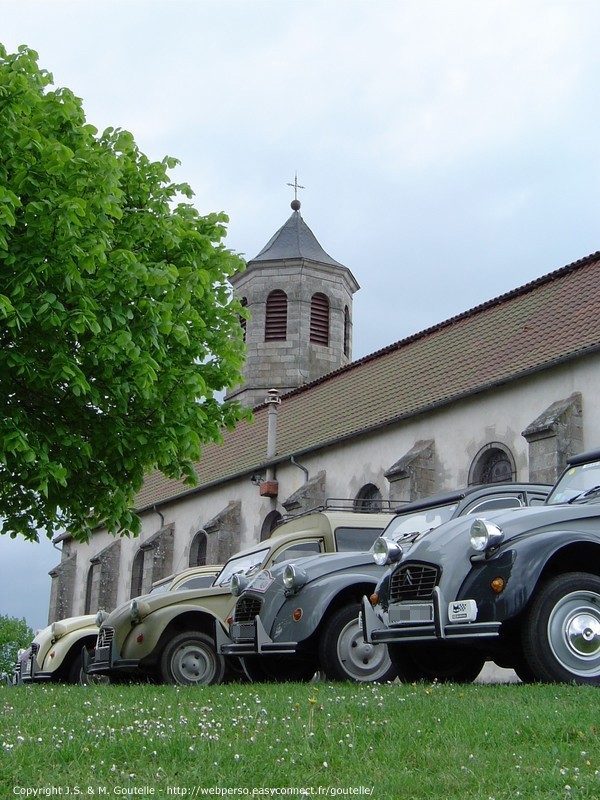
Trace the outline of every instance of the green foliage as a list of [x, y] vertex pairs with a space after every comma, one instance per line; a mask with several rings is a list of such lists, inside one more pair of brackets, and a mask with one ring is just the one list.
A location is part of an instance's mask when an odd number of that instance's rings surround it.
[[0, 614], [0, 674], [4, 673], [11, 674], [15, 665], [18, 650], [29, 646], [34, 638], [34, 634], [27, 624], [25, 618], [19, 619]]
[[43, 529], [50, 538], [58, 528], [67, 528], [77, 539], [86, 540], [94, 526], [102, 523], [112, 532], [137, 533], [140, 522], [131, 509], [145, 474], [157, 468], [170, 477], [195, 480], [194, 464], [204, 443], [219, 441], [224, 427], [232, 427], [244, 412], [237, 405], [220, 402], [218, 392], [239, 382], [244, 350], [239, 318], [244, 312], [231, 295], [227, 277], [243, 268], [242, 259], [222, 246], [227, 218], [223, 213], [201, 216], [188, 201], [193, 193], [188, 185], [172, 183], [167, 174], [177, 163], [172, 157], [153, 163], [138, 148], [130, 132], [109, 128], [101, 134], [86, 121], [80, 100], [65, 88], [51, 90], [52, 76], [37, 66], [38, 54], [24, 47], [11, 56], [0, 44], [0, 508], [6, 534], [36, 538], [35, 529]]

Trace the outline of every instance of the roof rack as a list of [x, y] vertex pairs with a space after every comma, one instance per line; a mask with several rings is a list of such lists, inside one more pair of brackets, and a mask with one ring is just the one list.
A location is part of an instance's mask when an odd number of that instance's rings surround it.
[[309, 514], [327, 511], [344, 511], [356, 513], [395, 513], [402, 504], [402, 501], [396, 501], [379, 499], [375, 500], [350, 498], [327, 498], [320, 504], [305, 510], [300, 511], [296, 513], [291, 512], [282, 516], [281, 522], [287, 521], [301, 517]]

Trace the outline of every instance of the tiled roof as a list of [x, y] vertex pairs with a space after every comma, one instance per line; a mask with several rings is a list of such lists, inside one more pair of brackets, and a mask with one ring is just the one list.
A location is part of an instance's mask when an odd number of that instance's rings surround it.
[[[600, 252], [588, 257], [381, 350], [284, 396], [278, 411], [277, 438], [277, 460], [283, 460], [424, 411], [599, 348], [600, 344]], [[207, 446], [197, 467], [200, 488], [258, 469], [266, 460], [268, 406], [256, 407], [253, 423], [241, 423], [234, 431], [225, 433], [223, 444]], [[190, 492], [190, 488], [156, 473], [148, 478], [136, 501], [139, 510]]]

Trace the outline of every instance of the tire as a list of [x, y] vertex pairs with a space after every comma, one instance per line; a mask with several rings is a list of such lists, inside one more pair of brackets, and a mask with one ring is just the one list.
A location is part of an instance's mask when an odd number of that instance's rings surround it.
[[396, 670], [390, 658], [385, 645], [373, 645], [364, 641], [362, 628], [359, 624], [360, 603], [353, 603], [334, 612], [326, 622], [320, 633], [319, 648], [319, 657], [322, 669], [329, 680], [346, 680], [356, 682], [384, 682], [393, 680], [396, 676]]
[[225, 659], [216, 652], [214, 640], [204, 633], [195, 631], [187, 631], [176, 635], [168, 641], [162, 652], [160, 663], [160, 675], [164, 683], [186, 685], [207, 685], [218, 684], [222, 682], [225, 674]]
[[390, 644], [388, 648], [391, 659], [397, 670], [399, 681], [410, 683], [421, 681], [447, 683], [472, 683], [481, 671], [486, 660], [484, 656], [474, 650], [454, 645], [432, 645], [424, 644], [406, 645]]
[[250, 681], [267, 683], [286, 682], [309, 682], [314, 676], [318, 668], [312, 661], [303, 661], [294, 656], [265, 655], [244, 658], [240, 659], [245, 673]]
[[[98, 674], [88, 674], [83, 671], [83, 652], [79, 651], [72, 663], [69, 669], [68, 676], [68, 682], [81, 685], [103, 685], [111, 683], [108, 675]], [[87, 646], [88, 650], [92, 656], [95, 650], [95, 645]]]
[[82, 655], [80, 651], [75, 654], [68, 668], [66, 674], [66, 682], [72, 684], [80, 684], [84, 683], [84, 677], [86, 677], [83, 672]]
[[522, 643], [524, 655], [532, 672], [539, 681], [600, 685], [600, 577], [582, 572], [565, 573], [542, 584], [536, 595], [522, 627]]

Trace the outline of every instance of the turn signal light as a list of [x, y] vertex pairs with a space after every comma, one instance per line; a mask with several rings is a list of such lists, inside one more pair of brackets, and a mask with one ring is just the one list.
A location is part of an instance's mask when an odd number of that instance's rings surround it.
[[370, 595], [369, 599], [372, 606], [376, 606], [378, 604], [379, 598], [378, 593], [374, 593]]
[[303, 614], [302, 608], [298, 608], [293, 611], [292, 617], [293, 616], [294, 621], [298, 621], [302, 618]]
[[136, 638], [137, 643], [141, 644], [144, 641], [144, 637], [143, 633], [139, 633]]
[[497, 594], [501, 593], [504, 589], [506, 583], [504, 578], [501, 577], [497, 577], [492, 580], [490, 585], [493, 592]]
[[226, 623], [229, 627], [232, 624], [233, 620], [233, 616], [231, 615], [229, 615], [226, 619]]
[[51, 651], [50, 654], [50, 658], [54, 658], [55, 656], [55, 651]]

